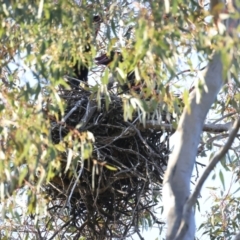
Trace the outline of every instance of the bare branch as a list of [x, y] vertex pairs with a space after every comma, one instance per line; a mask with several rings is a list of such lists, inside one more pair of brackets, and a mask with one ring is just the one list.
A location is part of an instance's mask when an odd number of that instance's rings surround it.
[[67, 119], [71, 116], [73, 112], [77, 110], [77, 108], [81, 106], [84, 100], [82, 99], [78, 101], [77, 101], [73, 108], [66, 114], [67, 115], [63, 117], [61, 121], [63, 123], [65, 123]]
[[[203, 131], [211, 133], [219, 133], [226, 132], [230, 130], [232, 126], [232, 122], [228, 122], [224, 124], [214, 124], [210, 123], [206, 124], [203, 125]], [[142, 125], [144, 124], [138, 124], [138, 126], [137, 126], [139, 130], [144, 130], [146, 127], [146, 129], [150, 128], [156, 130], [160, 130], [165, 129], [165, 130], [174, 132], [176, 129], [173, 128], [172, 124], [160, 123], [157, 121], [147, 121], [145, 126]]]
[[213, 124], [216, 124], [218, 122], [223, 120], [223, 119], [227, 118], [236, 114], [238, 112], [232, 112], [230, 113], [229, 113], [214, 121]]
[[87, 110], [81, 121], [78, 125], [77, 127], [79, 126], [80, 129], [84, 129], [91, 118], [97, 109], [97, 107], [96, 102], [92, 101], [89, 101], [87, 106]]
[[232, 127], [232, 122], [228, 122], [224, 124], [204, 124], [203, 127], [203, 131], [211, 133], [220, 133], [229, 131]]

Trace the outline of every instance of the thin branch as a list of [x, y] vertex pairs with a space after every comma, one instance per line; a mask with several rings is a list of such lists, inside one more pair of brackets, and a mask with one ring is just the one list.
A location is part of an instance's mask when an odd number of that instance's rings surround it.
[[183, 217], [182, 218], [180, 227], [178, 232], [175, 238], [175, 240], [180, 240], [184, 239], [184, 237], [187, 231], [188, 231], [189, 217], [192, 211], [193, 205], [195, 204], [200, 192], [203, 185], [209, 175], [218, 162], [222, 159], [227, 152], [231, 146], [238, 132], [240, 125], [240, 118], [237, 118], [235, 122], [232, 130], [228, 139], [226, 143], [212, 159], [202, 175], [199, 180], [194, 191], [186, 203], [184, 207]]
[[68, 112], [66, 116], [62, 118], [61, 123], [62, 123], [59, 128], [59, 137], [61, 142], [63, 138], [62, 135], [63, 123], [65, 123], [67, 119], [71, 116], [73, 112], [77, 110], [77, 108], [81, 106], [83, 101], [85, 100], [79, 100], [72, 109]]
[[70, 202], [72, 196], [77, 185], [78, 183], [79, 185], [79, 181], [80, 177], [82, 174], [84, 166], [84, 161], [82, 158], [81, 163], [81, 167], [79, 171], [79, 173], [76, 180], [75, 181], [75, 182], [72, 188], [67, 201], [66, 202], [65, 206], [63, 207], [67, 206], [70, 206], [71, 205]]
[[157, 153], [153, 150], [142, 136], [140, 131], [131, 123], [130, 122], [126, 122], [126, 124], [134, 129], [141, 140], [145, 146], [149, 151], [151, 155], [159, 156], [158, 155], [158, 153]]
[[219, 140], [218, 141], [229, 136], [229, 134], [227, 133], [223, 133], [225, 134], [221, 134], [215, 135], [216, 136], [210, 138], [206, 141], [201, 143], [201, 144], [198, 148], [198, 153], [200, 153], [204, 150], [204, 146], [207, 145], [211, 144], [219, 147], [222, 147], [222, 145], [214, 143], [215, 140]]
[[87, 124], [97, 109], [96, 102], [94, 101], [89, 100], [88, 104], [87, 105], [87, 109], [84, 116], [83, 117], [77, 127], [78, 129], [78, 126], [80, 130], [84, 129], [84, 128]]
[[51, 238], [48, 239], [50, 240], [54, 239], [57, 234], [61, 232], [60, 231], [70, 224], [73, 219], [72, 217], [69, 221], [68, 221], [63, 225], [53, 234]]
[[84, 101], [84, 99], [80, 99], [82, 100], [77, 101], [74, 106], [67, 114], [67, 115], [62, 118], [61, 122], [64, 123], [65, 123], [68, 118], [72, 115], [72, 113], [76, 111], [78, 107], [80, 107]]
[[190, 72], [197, 72], [202, 71], [208, 66], [205, 66], [199, 69], [193, 70], [189, 69], [183, 70], [177, 73], [176, 76], [178, 76], [185, 73]]
[[213, 124], [215, 124], [220, 121], [221, 121], [226, 118], [236, 114], [238, 112], [233, 112], [229, 113], [214, 121]]

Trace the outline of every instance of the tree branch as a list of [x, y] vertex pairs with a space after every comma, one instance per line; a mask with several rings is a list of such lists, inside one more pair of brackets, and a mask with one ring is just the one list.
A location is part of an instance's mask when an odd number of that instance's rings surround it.
[[[171, 240], [174, 239], [178, 231], [182, 218], [184, 205], [190, 194], [190, 181], [200, 139], [200, 136], [202, 132], [203, 126], [207, 113], [215, 99], [222, 85], [223, 81], [222, 73], [223, 69], [220, 54], [216, 53], [209, 65], [205, 78], [203, 89], [201, 91], [197, 86], [190, 96], [190, 111], [186, 108], [185, 108], [180, 120], [178, 127], [175, 134], [178, 141], [174, 148], [169, 160], [167, 169], [164, 177], [163, 190], [163, 197], [164, 209], [167, 216], [167, 223], [168, 227], [167, 234], [167, 240]], [[183, 239], [187, 239], [191, 240], [194, 239], [195, 229], [194, 216], [192, 211], [189, 220], [189, 230]]]
[[184, 207], [183, 218], [182, 218], [180, 227], [176, 237], [175, 240], [182, 240], [186, 233], [188, 229], [188, 220], [191, 214], [192, 210], [193, 207], [196, 202], [199, 195], [202, 187], [207, 178], [216, 165], [224, 156], [230, 148], [238, 132], [240, 125], [240, 118], [237, 118], [235, 122], [232, 130], [226, 143], [212, 159], [211, 159], [209, 164], [203, 173], [198, 182], [192, 194], [186, 203]]
[[[186, 201], [189, 197], [190, 193], [190, 181], [195, 160], [197, 153], [197, 149], [202, 131], [206, 115], [214, 101], [223, 83], [223, 66], [220, 54], [216, 52], [213, 57], [212, 61], [210, 62], [204, 79], [205, 81], [201, 90], [196, 87], [194, 92], [190, 96], [190, 111], [185, 107], [178, 126], [176, 133], [177, 144], [175, 146], [169, 160], [167, 169], [164, 177], [163, 188], [163, 197], [164, 209], [167, 219], [167, 223], [168, 227], [167, 232], [167, 240], [177, 239], [186, 240], [190, 240], [194, 239], [195, 231], [195, 224], [193, 210], [192, 208], [189, 209], [188, 216], [186, 220], [186, 231], [180, 238], [176, 237], [180, 227], [181, 221], [184, 216], [184, 208]], [[237, 35], [236, 29], [239, 23], [239, 21], [228, 19], [230, 24], [228, 25], [227, 32], [232, 36]], [[211, 1], [211, 4], [216, 2]]]
[[239, 233], [235, 236], [234, 240], [240, 240], [240, 233]]
[[[156, 130], [160, 130], [165, 129], [165, 130], [174, 132], [177, 130], [173, 128], [172, 124], [160, 123], [157, 121], [146, 121], [146, 123], [144, 127], [143, 124], [138, 124], [137, 127], [140, 130], [148, 129], [150, 128]], [[220, 133], [229, 131], [232, 127], [232, 122], [228, 122], [224, 124], [214, 124], [210, 123], [206, 124], [203, 125], [203, 131], [211, 133]]]

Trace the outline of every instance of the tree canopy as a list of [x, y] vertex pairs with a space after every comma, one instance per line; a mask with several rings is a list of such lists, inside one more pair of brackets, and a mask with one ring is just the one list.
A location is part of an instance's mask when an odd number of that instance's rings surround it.
[[[1, 230], [1, 239], [113, 239], [127, 239], [136, 233], [141, 240], [140, 226], [157, 224], [161, 230], [165, 225], [164, 217], [155, 212], [155, 207], [164, 203], [165, 210], [172, 207], [171, 191], [181, 195], [173, 205], [180, 211], [188, 198], [193, 166], [203, 167], [195, 157], [205, 157], [227, 143], [221, 158], [229, 149], [229, 157], [221, 162], [225, 169], [238, 175], [239, 144], [237, 132], [239, 123], [233, 124], [239, 113], [239, 38], [237, 30], [239, 15], [235, 3], [226, 5], [220, 1], [124, 1], [74, 1], [70, 0], [42, 1], [0, 1], [0, 124], [0, 191], [2, 215]], [[236, 212], [234, 221], [228, 222], [219, 211], [215, 213], [215, 220], [204, 223], [201, 227], [213, 239], [224, 236], [226, 240], [236, 234], [239, 217], [237, 213], [238, 199], [227, 194], [216, 199], [227, 204]], [[171, 210], [167, 220], [169, 240], [175, 237], [184, 213], [179, 214]], [[174, 132], [178, 138], [174, 144], [169, 141]], [[162, 193], [163, 176], [166, 169], [165, 185]], [[219, 174], [220, 181], [224, 183], [224, 174]], [[171, 145], [176, 145], [169, 160], [172, 149]], [[223, 222], [219, 227], [216, 219]], [[187, 182], [184, 186], [179, 179]], [[196, 234], [194, 229], [190, 239]], [[171, 187], [176, 184], [177, 190]], [[195, 203], [195, 198], [189, 212]], [[183, 176], [178, 175], [178, 170]]]

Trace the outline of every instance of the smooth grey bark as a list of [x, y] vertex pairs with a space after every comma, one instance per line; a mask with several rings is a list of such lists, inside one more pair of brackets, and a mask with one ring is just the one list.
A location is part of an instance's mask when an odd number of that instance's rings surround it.
[[240, 240], [240, 233], [236, 235], [234, 239], [235, 240]]
[[237, 118], [235, 122], [232, 130], [227, 141], [223, 147], [214, 155], [209, 162], [208, 166], [207, 166], [202, 175], [198, 181], [195, 188], [193, 192], [187, 201], [184, 206], [183, 212], [183, 216], [181, 220], [181, 224], [179, 228], [178, 232], [175, 238], [175, 240], [182, 240], [186, 233], [187, 232], [189, 223], [188, 224], [189, 218], [191, 214], [192, 209], [194, 206], [200, 193], [202, 187], [204, 183], [212, 171], [219, 161], [223, 158], [230, 148], [238, 132], [240, 125], [240, 118]]
[[[167, 233], [167, 240], [173, 240], [175, 237], [179, 228], [182, 217], [184, 204], [185, 204], [190, 194], [190, 181], [195, 160], [197, 154], [197, 150], [205, 119], [208, 111], [215, 100], [218, 93], [223, 83], [223, 78], [222, 76], [223, 68], [220, 54], [216, 53], [209, 65], [205, 78], [204, 86], [201, 92], [198, 88], [190, 94], [190, 112], [185, 108], [180, 120], [176, 133], [176, 138], [178, 142], [175, 146], [173, 152], [170, 157], [165, 175], [163, 185], [163, 198], [164, 210], [167, 217], [167, 224], [168, 228]], [[189, 224], [187, 233], [183, 239], [190, 240], [194, 240], [195, 228], [193, 211], [190, 215]]]
[[[181, 222], [184, 218], [184, 211], [185, 205], [190, 195], [190, 181], [195, 160], [197, 154], [197, 150], [207, 113], [215, 100], [218, 93], [223, 83], [223, 66], [221, 61], [221, 57], [219, 53], [215, 53], [212, 60], [209, 64], [204, 80], [203, 87], [201, 91], [196, 87], [194, 92], [191, 93], [190, 100], [190, 112], [185, 108], [180, 120], [176, 133], [177, 144], [174, 147], [173, 153], [171, 155], [168, 164], [163, 183], [163, 199], [164, 209], [167, 219], [167, 240], [193, 240], [195, 235], [195, 223], [193, 211], [194, 210], [190, 209], [188, 217], [186, 220], [185, 225], [184, 234], [177, 237]], [[233, 36], [239, 21], [229, 19], [227, 26], [227, 32]]]

